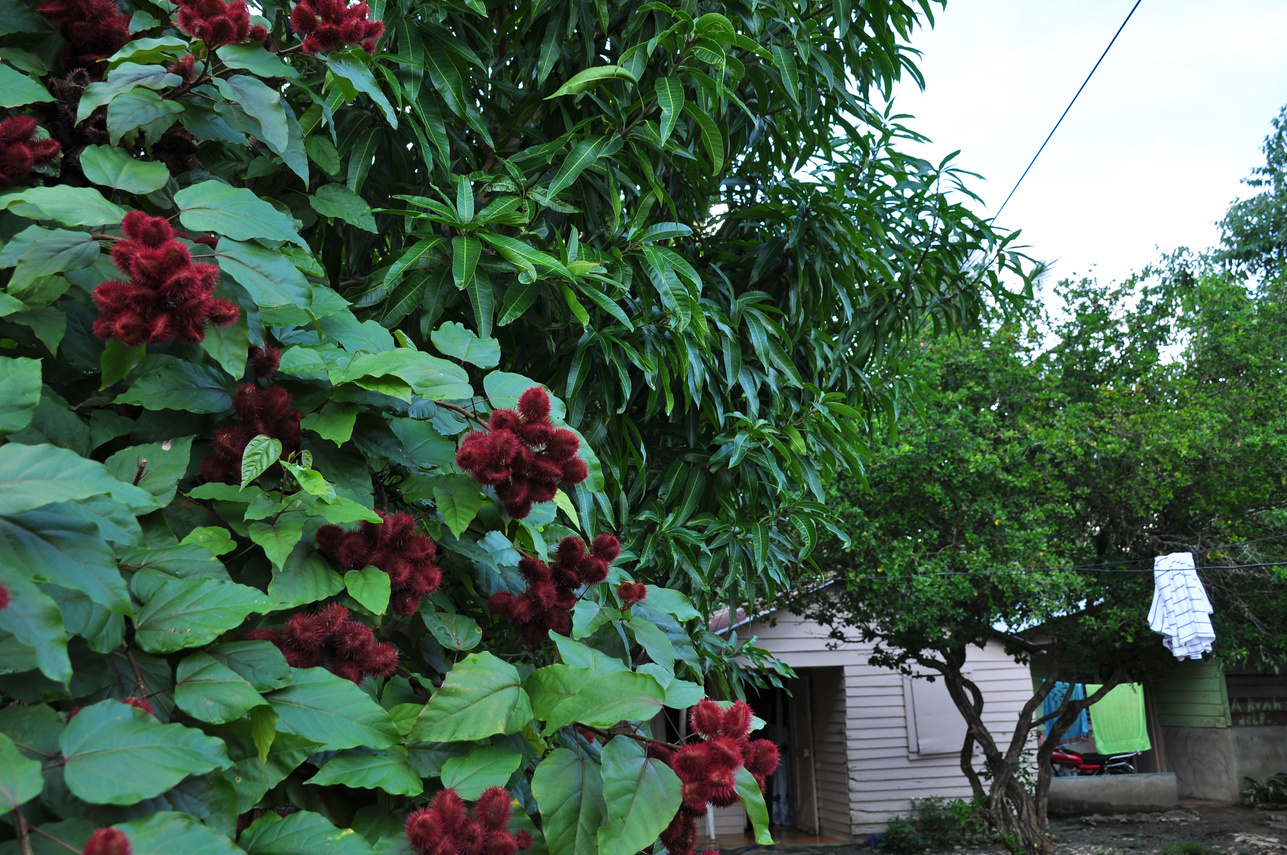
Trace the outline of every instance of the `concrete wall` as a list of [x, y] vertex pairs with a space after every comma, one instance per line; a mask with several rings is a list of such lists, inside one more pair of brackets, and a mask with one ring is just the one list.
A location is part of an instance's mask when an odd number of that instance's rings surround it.
[[1128, 813], [1169, 810], [1178, 807], [1176, 775], [1168, 773], [1147, 774], [1058, 777], [1051, 779], [1048, 809], [1051, 815], [1076, 815], [1092, 813]]
[[1162, 727], [1168, 766], [1176, 775], [1179, 797], [1237, 802], [1244, 776], [1259, 779], [1287, 770], [1287, 726], [1209, 728], [1201, 727]]

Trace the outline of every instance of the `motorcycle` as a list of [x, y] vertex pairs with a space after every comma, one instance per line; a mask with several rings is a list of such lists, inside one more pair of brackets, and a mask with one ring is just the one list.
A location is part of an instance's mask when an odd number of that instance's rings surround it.
[[1083, 754], [1066, 749], [1053, 751], [1051, 758], [1054, 776], [1088, 776], [1108, 774], [1132, 774], [1136, 772], [1134, 761], [1136, 753], [1113, 755], [1087, 753]]

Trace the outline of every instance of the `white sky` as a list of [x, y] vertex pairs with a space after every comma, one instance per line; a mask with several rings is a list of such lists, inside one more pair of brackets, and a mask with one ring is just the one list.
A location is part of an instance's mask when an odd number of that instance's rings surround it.
[[[1061, 279], [1094, 270], [1101, 279], [1118, 279], [1178, 246], [1204, 248], [1218, 241], [1217, 222], [1232, 199], [1250, 194], [1241, 180], [1264, 159], [1259, 149], [1287, 95], [1287, 0], [1144, 0], [1004, 212], [997, 225], [1021, 230], [1030, 255], [1056, 263], [1051, 276]], [[994, 214], [1133, 5], [1134, 0], [951, 0], [932, 29], [919, 32], [912, 44], [921, 51], [927, 91], [906, 84], [897, 95], [896, 108], [917, 118], [910, 125], [935, 141], [926, 156], [935, 160], [959, 148], [958, 164], [987, 178], [972, 185]]]

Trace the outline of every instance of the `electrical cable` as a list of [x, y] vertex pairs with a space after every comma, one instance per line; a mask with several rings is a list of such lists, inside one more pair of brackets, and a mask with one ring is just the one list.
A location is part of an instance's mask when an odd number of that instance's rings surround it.
[[1044, 141], [992, 219], [996, 221], [1046, 146], [1099, 66], [1142, 1], [1136, 0], [1134, 5], [1100, 57]]

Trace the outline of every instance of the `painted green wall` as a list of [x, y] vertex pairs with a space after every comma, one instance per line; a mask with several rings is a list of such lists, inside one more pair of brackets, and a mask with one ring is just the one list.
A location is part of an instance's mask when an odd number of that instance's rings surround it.
[[1151, 683], [1150, 687], [1155, 705], [1158, 723], [1165, 727], [1229, 727], [1231, 723], [1230, 708], [1224, 674], [1216, 665], [1206, 660], [1189, 660], [1180, 663], [1176, 672], [1171, 676]]

